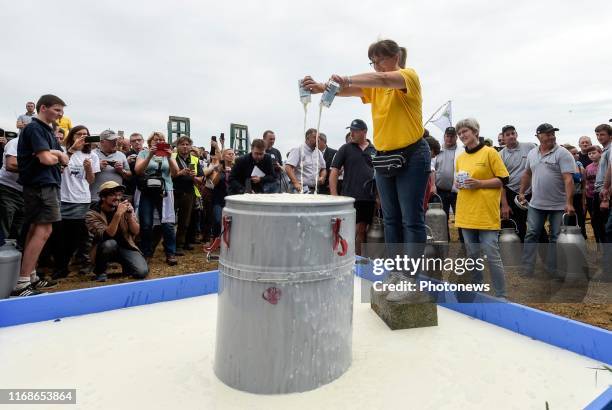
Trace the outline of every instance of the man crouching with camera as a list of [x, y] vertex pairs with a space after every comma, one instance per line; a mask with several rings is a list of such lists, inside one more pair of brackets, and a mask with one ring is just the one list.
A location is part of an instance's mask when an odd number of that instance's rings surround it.
[[117, 262], [121, 264], [123, 273], [128, 274], [138, 279], [142, 279], [147, 276], [149, 270], [144, 257], [135, 243], [134, 239], [140, 230], [132, 205], [122, 198], [126, 188], [113, 181], [107, 181], [100, 186], [99, 195], [100, 199], [88, 212], [86, 216], [86, 224], [89, 231], [94, 237], [94, 245], [92, 249], [92, 260], [94, 260], [94, 271], [97, 281], [107, 281], [106, 269], [109, 262]]

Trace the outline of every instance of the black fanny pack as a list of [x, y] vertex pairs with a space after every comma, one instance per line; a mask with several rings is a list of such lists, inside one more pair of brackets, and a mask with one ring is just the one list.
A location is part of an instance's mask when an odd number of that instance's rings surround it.
[[371, 160], [376, 171], [377, 172], [384, 176], [390, 177], [395, 176], [407, 165], [409, 156], [414, 152], [421, 140], [420, 140], [406, 147], [395, 150], [387, 151], [377, 151], [377, 155]]
[[138, 183], [138, 187], [142, 194], [151, 197], [165, 197], [165, 181], [162, 176], [162, 162], [160, 162], [156, 171], [153, 175], [145, 176], [139, 178]]

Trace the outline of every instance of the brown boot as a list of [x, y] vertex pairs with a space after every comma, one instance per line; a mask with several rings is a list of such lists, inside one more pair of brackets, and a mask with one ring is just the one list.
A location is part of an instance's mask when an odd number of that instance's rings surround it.
[[176, 255], [167, 255], [166, 258], [166, 262], [169, 266], [173, 266], [177, 265], [178, 262], [175, 256]]

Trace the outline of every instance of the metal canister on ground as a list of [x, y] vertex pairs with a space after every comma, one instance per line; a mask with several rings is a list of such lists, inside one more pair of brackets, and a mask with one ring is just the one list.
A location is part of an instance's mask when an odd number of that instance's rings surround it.
[[17, 250], [15, 242], [7, 240], [6, 243], [0, 243], [0, 299], [8, 298], [18, 281], [19, 277], [21, 262], [21, 253]]
[[251, 195], [226, 196], [226, 206], [223, 211], [223, 237], [220, 261], [217, 331], [214, 371], [218, 378], [231, 387], [256, 394], [279, 394], [308, 391], [330, 382], [342, 375], [351, 365], [355, 212], [352, 198], [321, 195], [297, 195], [285, 194]]

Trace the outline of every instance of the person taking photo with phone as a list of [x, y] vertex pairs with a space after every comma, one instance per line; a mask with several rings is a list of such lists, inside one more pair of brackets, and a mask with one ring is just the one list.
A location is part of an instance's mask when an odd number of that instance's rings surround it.
[[94, 150], [100, 161], [100, 172], [96, 175], [95, 180], [90, 189], [91, 195], [91, 202], [94, 203], [99, 199], [98, 195], [100, 187], [104, 182], [113, 181], [122, 186], [129, 178], [132, 174], [125, 154], [117, 149], [117, 140], [119, 137], [113, 130], [105, 130], [100, 135], [100, 147]]
[[95, 180], [95, 175], [100, 172], [100, 162], [96, 154], [92, 154], [91, 143], [86, 143], [86, 139], [90, 134], [88, 128], [82, 125], [72, 127], [65, 140], [65, 144], [69, 158], [68, 164], [62, 171], [60, 212], [62, 219], [54, 225], [50, 243], [52, 248], [55, 262], [52, 279], [60, 279], [68, 276], [70, 260], [80, 244], [88, 241], [88, 234], [85, 222], [85, 217], [90, 207], [90, 186]]
[[166, 142], [165, 135], [160, 132], [153, 132], [147, 140], [148, 148], [139, 153], [135, 165], [135, 171], [139, 178], [137, 182], [138, 190], [135, 195], [134, 202], [137, 206], [140, 225], [141, 249], [148, 263], [154, 253], [153, 238], [154, 212], [156, 211], [161, 224], [163, 243], [167, 264], [174, 267], [178, 262], [175, 256], [184, 254], [176, 252], [176, 237], [174, 228], [175, 218], [173, 178], [178, 174], [179, 168], [176, 161], [172, 156], [171, 146]]
[[122, 199], [126, 188], [113, 181], [107, 181], [100, 188], [100, 199], [88, 212], [86, 216], [87, 228], [94, 238], [94, 245], [92, 254], [95, 266], [94, 271], [97, 281], [107, 281], [106, 269], [110, 262], [117, 262], [121, 264], [123, 274], [130, 275], [137, 279], [144, 279], [149, 273], [148, 265], [135, 242], [135, 237], [140, 233], [140, 227], [134, 210], [129, 201]]

